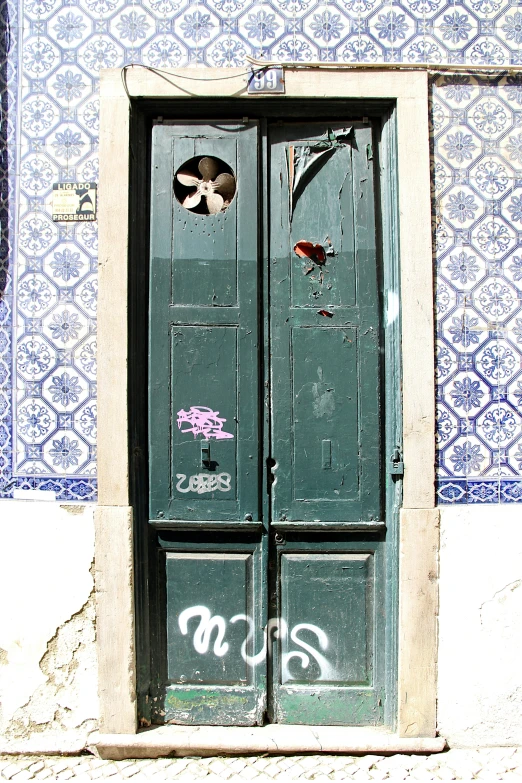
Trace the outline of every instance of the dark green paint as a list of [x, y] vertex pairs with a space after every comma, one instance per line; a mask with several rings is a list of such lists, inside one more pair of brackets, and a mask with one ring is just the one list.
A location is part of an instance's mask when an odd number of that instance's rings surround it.
[[[306, 535], [293, 532], [277, 549], [278, 569], [277, 590], [279, 615], [285, 618], [292, 632], [277, 646], [274, 664], [273, 718], [276, 722], [343, 725], [379, 725], [383, 720], [384, 688], [384, 612], [382, 603], [384, 591], [383, 545], [378, 536], [366, 538], [344, 535]], [[297, 653], [309, 656], [309, 665], [304, 669]], [[322, 639], [317, 629], [321, 629], [327, 637]]]
[[[381, 213], [379, 246], [382, 253], [382, 282], [380, 287], [388, 301], [382, 303], [383, 312], [384, 364], [383, 383], [386, 414], [384, 418], [386, 453], [390, 453], [398, 446], [402, 452], [402, 407], [401, 330], [400, 309], [396, 308], [394, 317], [390, 317], [388, 305], [391, 297], [400, 302], [399, 240], [398, 217], [397, 142], [396, 109], [392, 106], [383, 116], [379, 137], [379, 159], [380, 177], [376, 180], [380, 190]], [[393, 730], [396, 724], [397, 700], [398, 640], [397, 634], [399, 597], [398, 592], [399, 530], [399, 511], [402, 501], [402, 476], [393, 476], [385, 470], [386, 488], [385, 492], [387, 532], [386, 539], [386, 587], [385, 591], [386, 639], [386, 694], [384, 720]]]
[[[349, 138], [329, 153], [302, 187], [289, 215], [287, 146], [302, 145], [348, 123], [267, 125], [220, 123], [156, 126], [153, 135], [150, 301], [150, 525], [158, 530], [159, 557], [150, 589], [160, 610], [152, 645], [151, 715], [154, 722], [250, 725], [263, 722], [267, 707], [269, 719], [290, 723], [373, 725], [392, 715], [383, 684], [394, 690], [393, 673], [385, 675], [386, 638], [384, 605], [394, 612], [389, 596], [395, 579], [383, 536], [369, 531], [382, 527], [398, 497], [387, 490], [385, 515], [381, 482], [390, 436], [387, 424], [385, 452], [380, 445], [384, 425], [381, 390], [391, 377], [388, 367], [380, 374], [383, 332], [380, 322], [382, 282], [377, 249], [371, 126], [355, 123]], [[177, 202], [172, 193], [172, 175], [186, 159], [203, 153], [224, 159], [238, 176], [238, 192], [227, 212], [214, 216], [192, 215]], [[209, 405], [228, 421], [223, 426], [235, 439], [207, 441], [179, 432], [175, 413], [191, 405]], [[193, 646], [201, 617], [189, 618], [186, 633], [180, 632], [180, 613], [193, 606], [206, 606], [210, 617], [224, 619], [226, 654], [214, 655], [220, 623], [213, 625], [205, 654]], [[176, 493], [177, 475], [230, 473], [230, 493]], [[306, 262], [292, 251], [298, 239], [324, 245], [327, 260], [306, 273]], [[267, 502], [266, 457], [276, 460], [271, 514]], [[269, 617], [273, 627], [268, 652], [263, 659], [263, 629]], [[310, 646], [329, 662], [326, 678], [310, 650]], [[270, 517], [278, 531], [278, 545], [266, 534]], [[261, 256], [258, 247], [257, 215], [265, 215], [261, 232]], [[247, 642], [248, 621], [235, 616], [252, 617], [254, 634]], [[268, 248], [269, 262], [260, 270], [257, 261]], [[303, 626], [315, 625], [327, 636], [326, 648], [320, 633]], [[308, 654], [309, 666], [302, 667], [298, 653]], [[248, 666], [241, 652], [259, 659]], [[256, 538], [246, 528], [262, 525]], [[258, 180], [258, 150], [264, 172]], [[193, 526], [201, 533], [182, 533]], [[258, 350], [261, 335], [266, 352]]]
[[[380, 453], [379, 305], [377, 278], [373, 166], [368, 163], [365, 151], [371, 139], [371, 127], [357, 127], [346, 142], [318, 160], [313, 177], [309, 178], [290, 215], [289, 191], [292, 178], [288, 163], [300, 148], [310, 148], [324, 133], [323, 123], [276, 126], [271, 136], [271, 235], [270, 246], [272, 374], [272, 455], [277, 464], [277, 481], [272, 494], [272, 519], [330, 523], [381, 520]], [[302, 240], [325, 248], [323, 264], [298, 257], [293, 248]], [[331, 468], [323, 468], [323, 440], [331, 442]]]
[[[150, 520], [243, 520], [247, 516], [257, 521], [260, 507], [258, 470], [259, 414], [257, 227], [257, 155], [258, 134], [256, 125], [213, 125], [154, 127], [153, 136], [151, 260], [150, 283], [150, 395], [149, 424]], [[218, 157], [231, 167], [237, 176], [238, 190], [227, 211], [214, 215], [198, 215], [180, 205], [173, 193], [174, 174], [187, 161], [200, 154]], [[210, 440], [211, 464], [202, 466], [201, 445], [205, 438], [178, 429], [177, 411], [189, 411], [192, 406], [207, 406], [226, 420], [222, 428], [234, 438]], [[230, 489], [202, 494], [180, 491], [188, 486], [191, 475], [230, 474]]]
[[[237, 622], [227, 629], [217, 654], [195, 653], [193, 641], [202, 619], [198, 609], [185, 622], [184, 629], [180, 629], [180, 618], [188, 607], [205, 607], [212, 617], [233, 616], [241, 614], [253, 616], [254, 606], [252, 590], [253, 554], [218, 552], [168, 552], [166, 557], [167, 601], [167, 637], [168, 679], [173, 684], [236, 685], [251, 684], [251, 672], [239, 652], [245, 636], [243, 622]], [[220, 635], [219, 623], [204, 646], [207, 651], [215, 648]], [[227, 646], [227, 655], [220, 654]]]
[[254, 725], [263, 721], [267, 692], [265, 667], [248, 666], [242, 654], [243, 643], [247, 654], [251, 655], [263, 647], [262, 630], [266, 609], [263, 593], [264, 575], [261, 538], [244, 533], [240, 541], [231, 534], [209, 532], [205, 534], [181, 533], [166, 530], [159, 533], [158, 574], [163, 586], [160, 623], [163, 636], [158, 680], [152, 707], [153, 721], [191, 724]]

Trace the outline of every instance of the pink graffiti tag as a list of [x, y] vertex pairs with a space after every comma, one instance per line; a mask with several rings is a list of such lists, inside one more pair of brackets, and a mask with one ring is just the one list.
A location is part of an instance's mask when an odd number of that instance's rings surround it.
[[182, 433], [187, 433], [192, 432], [195, 439], [201, 434], [206, 441], [211, 438], [220, 439], [231, 439], [235, 435], [221, 430], [226, 419], [218, 417], [219, 411], [214, 411], [210, 408], [203, 406], [191, 406], [189, 411], [181, 410], [177, 413], [177, 424]]

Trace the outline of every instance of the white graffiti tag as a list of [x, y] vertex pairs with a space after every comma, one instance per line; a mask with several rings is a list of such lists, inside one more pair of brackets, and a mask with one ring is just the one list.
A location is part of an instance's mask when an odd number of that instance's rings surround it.
[[184, 493], [193, 492], [199, 494], [211, 493], [216, 491], [227, 492], [231, 490], [231, 474], [224, 472], [217, 474], [207, 474], [201, 473], [190, 476], [188, 480], [188, 486], [182, 487], [183, 482], [187, 479], [186, 474], [175, 474], [178, 481], [176, 485], [177, 491]]
[[222, 427], [227, 420], [218, 416], [219, 411], [213, 411], [211, 408], [203, 406], [191, 406], [188, 411], [182, 410], [178, 411], [177, 416], [177, 424], [182, 433], [193, 433], [195, 440], [200, 433], [207, 440], [214, 437], [216, 440], [225, 439], [233, 439], [234, 434], [223, 431]]
[[194, 617], [201, 617], [200, 622], [195, 632], [193, 640], [193, 644], [196, 651], [201, 654], [207, 653], [209, 648], [210, 640], [214, 628], [217, 628], [217, 636], [213, 646], [213, 651], [216, 656], [221, 657], [228, 653], [229, 645], [224, 640], [226, 625], [225, 619], [221, 616], [212, 616], [208, 608], [200, 605], [197, 605], [186, 609], [179, 615], [178, 622], [182, 634], [187, 636], [188, 630], [188, 620]]
[[[312, 658], [319, 666], [319, 675], [316, 679], [322, 681], [334, 681], [336, 676], [335, 669], [322, 653], [299, 637], [299, 632], [308, 631], [315, 635], [321, 650], [326, 651], [329, 646], [329, 640], [325, 632], [315, 624], [307, 623], [296, 624], [290, 632], [286, 621], [281, 618], [272, 618], [263, 629], [263, 646], [257, 654], [251, 655], [248, 652], [255, 634], [255, 623], [251, 616], [244, 614], [236, 614], [230, 620], [231, 625], [243, 620], [249, 628], [240, 650], [241, 656], [248, 665], [254, 667], [266, 660], [270, 638], [278, 638], [285, 646], [289, 639], [301, 650], [293, 650], [282, 654], [282, 683], [297, 678], [289, 671], [289, 662], [293, 659], [299, 660], [303, 669], [308, 669]], [[212, 615], [206, 606], [194, 606], [183, 611], [179, 617], [179, 625], [183, 636], [188, 634], [187, 620], [198, 615], [201, 619], [194, 635], [193, 644], [196, 651], [203, 654], [208, 652], [211, 634], [215, 627], [219, 630], [214, 646], [214, 654], [220, 657], [225, 655], [229, 647], [228, 643], [224, 642], [226, 627], [226, 620], [221, 615]]]
[[310, 660], [310, 656], [315, 659], [320, 669], [320, 673], [319, 680], [327, 681], [335, 679], [335, 673], [333, 668], [327, 659], [310, 645], [298, 638], [297, 633], [302, 630], [308, 630], [316, 635], [320, 646], [323, 651], [328, 650], [328, 638], [324, 631], [316, 625], [307, 623], [302, 623], [294, 626], [290, 634], [291, 640], [303, 649], [307, 651], [306, 653], [296, 651], [287, 653], [283, 657], [283, 682], [293, 678], [288, 670], [288, 663], [293, 658], [299, 658], [303, 669], [309, 668]]

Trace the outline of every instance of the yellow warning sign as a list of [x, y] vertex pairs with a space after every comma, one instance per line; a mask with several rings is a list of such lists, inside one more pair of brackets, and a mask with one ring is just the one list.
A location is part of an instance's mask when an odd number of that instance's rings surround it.
[[97, 184], [90, 182], [78, 183], [57, 183], [53, 184], [52, 218], [54, 222], [65, 222], [92, 221], [96, 220], [97, 200]]

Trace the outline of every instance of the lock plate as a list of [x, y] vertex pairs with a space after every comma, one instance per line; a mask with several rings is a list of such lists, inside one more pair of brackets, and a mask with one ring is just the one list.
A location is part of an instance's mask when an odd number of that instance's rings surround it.
[[400, 450], [396, 448], [390, 458], [390, 474], [397, 476], [402, 476], [404, 473], [404, 464]]

